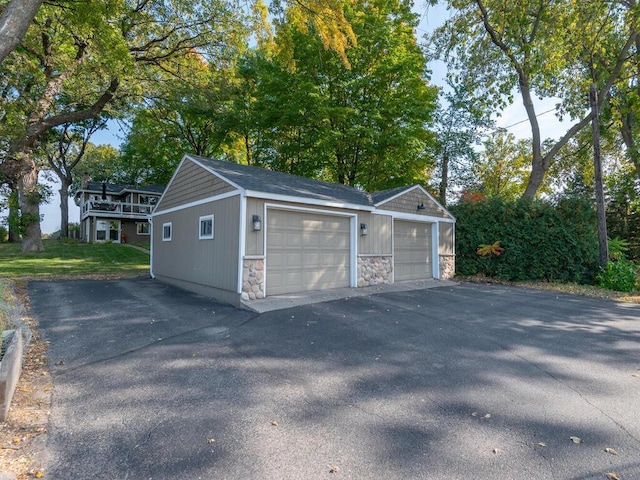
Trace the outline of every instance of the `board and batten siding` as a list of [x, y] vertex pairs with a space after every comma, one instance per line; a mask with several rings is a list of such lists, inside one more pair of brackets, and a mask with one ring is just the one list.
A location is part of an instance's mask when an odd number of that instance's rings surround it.
[[[377, 206], [382, 210], [388, 210], [410, 214], [435, 217], [451, 219], [452, 217], [441, 207], [428, 196], [423, 193], [420, 189], [416, 188], [408, 192], [384, 203]], [[424, 205], [424, 209], [420, 210], [416, 209], [418, 205]]]
[[454, 224], [446, 222], [438, 222], [439, 242], [439, 248], [438, 253], [441, 255], [453, 255], [455, 250], [454, 245]]
[[[251, 256], [260, 256], [264, 255], [264, 235], [265, 229], [264, 206], [265, 200], [253, 198], [246, 198], [247, 205], [246, 214], [245, 254]], [[262, 230], [258, 231], [253, 231], [253, 215], [257, 215], [261, 218], [262, 224]]]
[[[373, 214], [366, 212], [359, 212], [358, 217], [357, 231], [358, 239], [358, 255], [365, 255], [388, 256], [392, 255], [392, 230], [393, 218], [388, 215]], [[364, 222], [367, 226], [368, 234], [363, 237], [360, 226]]]
[[[233, 292], [237, 292], [238, 277], [240, 196], [234, 196], [213, 202], [154, 216], [153, 221], [154, 244], [153, 249], [153, 273], [157, 276], [212, 288]], [[199, 239], [199, 217], [214, 214], [214, 239]], [[172, 241], [162, 241], [163, 223], [172, 222]]]
[[191, 202], [208, 198], [235, 190], [233, 186], [222, 180], [210, 172], [189, 160], [185, 160], [177, 172], [165, 194], [156, 208], [157, 211], [160, 211], [183, 205]]

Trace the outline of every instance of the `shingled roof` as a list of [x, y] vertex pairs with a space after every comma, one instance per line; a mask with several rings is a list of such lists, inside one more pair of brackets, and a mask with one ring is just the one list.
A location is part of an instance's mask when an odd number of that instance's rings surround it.
[[[165, 186], [156, 184], [141, 186], [120, 184], [106, 183], [106, 193], [116, 195], [120, 195], [127, 191], [131, 192], [150, 193], [162, 194], [165, 190]], [[92, 181], [88, 181], [85, 188], [79, 189], [82, 191], [86, 191], [102, 193], [102, 182]]]
[[261, 192], [270, 194], [308, 198], [330, 202], [344, 203], [369, 207], [373, 207], [373, 202], [369, 193], [349, 186], [321, 181], [261, 168], [242, 165], [225, 161], [217, 160], [189, 154], [185, 156], [191, 159], [205, 168], [229, 181], [245, 191]]
[[377, 192], [371, 193], [372, 200], [375, 205], [378, 205], [393, 197], [403, 193], [416, 187], [414, 186], [403, 186]]

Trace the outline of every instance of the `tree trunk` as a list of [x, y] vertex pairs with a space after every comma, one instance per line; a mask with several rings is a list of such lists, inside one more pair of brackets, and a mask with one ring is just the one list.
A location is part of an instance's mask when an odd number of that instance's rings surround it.
[[593, 152], [594, 164], [594, 173], [595, 193], [597, 212], [597, 225], [599, 245], [599, 263], [601, 267], [605, 267], [609, 260], [608, 247], [605, 203], [603, 185], [601, 161], [600, 148], [600, 134], [599, 109], [597, 89], [596, 85], [592, 83], [590, 95], [592, 114]]
[[535, 110], [528, 81], [522, 73], [519, 82], [522, 99], [532, 131], [532, 168], [528, 183], [522, 198], [534, 199], [542, 184], [546, 171], [546, 166], [542, 157], [540, 129]]
[[441, 179], [439, 187], [439, 198], [442, 205], [446, 207], [446, 195], [448, 188], [448, 180], [449, 158], [448, 153], [444, 152], [442, 157], [441, 172]]
[[44, 0], [12, 0], [4, 9], [0, 18], [0, 64], [9, 55], [22, 40], [27, 30]]
[[22, 252], [35, 252], [44, 250], [41, 235], [39, 206], [41, 198], [38, 189], [38, 169], [31, 155], [24, 157], [25, 168], [20, 174], [18, 181], [18, 188], [20, 212], [20, 222], [24, 229], [24, 234], [22, 240]]
[[69, 234], [69, 219], [68, 208], [69, 192], [70, 184], [69, 180], [65, 178], [61, 178], [61, 187], [59, 191], [60, 197], [60, 207], [61, 219], [60, 234], [60, 238], [68, 238]]
[[11, 243], [16, 243], [21, 241], [21, 238], [18, 227], [19, 217], [18, 191], [16, 186], [12, 184], [11, 187], [11, 191], [8, 204], [9, 204], [8, 231], [8, 241]]

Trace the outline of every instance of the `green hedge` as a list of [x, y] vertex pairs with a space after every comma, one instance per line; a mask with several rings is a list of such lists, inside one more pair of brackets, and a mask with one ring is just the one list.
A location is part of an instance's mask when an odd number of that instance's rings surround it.
[[[511, 281], [540, 280], [588, 283], [593, 283], [598, 269], [598, 247], [595, 212], [589, 202], [575, 198], [564, 199], [555, 204], [539, 200], [533, 201], [524, 200], [510, 201], [499, 198], [482, 199], [474, 196], [464, 198], [449, 210], [457, 217], [456, 230], [456, 273], [462, 275], [474, 275], [478, 273]], [[478, 246], [492, 243], [499, 241], [504, 250], [499, 256], [483, 257], [477, 254]]]

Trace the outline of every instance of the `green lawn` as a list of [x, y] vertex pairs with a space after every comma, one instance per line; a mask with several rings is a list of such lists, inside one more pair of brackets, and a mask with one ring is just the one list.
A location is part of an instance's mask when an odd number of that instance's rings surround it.
[[148, 273], [149, 269], [149, 254], [140, 251], [129, 246], [118, 244], [87, 244], [44, 240], [45, 251], [36, 253], [21, 253], [20, 244], [0, 244], [0, 277], [16, 278], [25, 277], [76, 276], [111, 274], [136, 275]]

